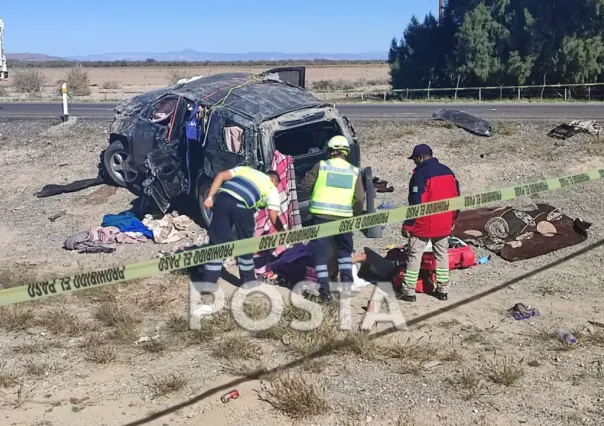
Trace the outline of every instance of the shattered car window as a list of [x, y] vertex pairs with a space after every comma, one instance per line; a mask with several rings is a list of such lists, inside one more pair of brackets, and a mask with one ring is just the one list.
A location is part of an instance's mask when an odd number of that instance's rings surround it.
[[155, 107], [152, 112], [151, 119], [154, 123], [159, 123], [164, 121], [170, 117], [175, 110], [178, 100], [177, 98], [168, 98], [160, 101]]

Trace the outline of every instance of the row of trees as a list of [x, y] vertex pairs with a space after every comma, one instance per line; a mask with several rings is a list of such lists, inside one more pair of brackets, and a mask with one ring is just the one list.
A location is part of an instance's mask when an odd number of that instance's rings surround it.
[[421, 22], [413, 17], [400, 40], [392, 39], [388, 60], [393, 88], [412, 88], [499, 85], [562, 84], [574, 83], [580, 84], [604, 81], [604, 0], [446, 0], [442, 23], [430, 14]]
[[219, 66], [242, 66], [251, 67], [260, 66], [264, 67], [289, 66], [308, 66], [367, 65], [382, 64], [386, 61], [344, 61], [324, 60], [320, 59], [314, 60], [293, 60], [271, 61], [232, 61], [228, 62], [210, 61], [157, 61], [153, 59], [148, 59], [144, 61], [128, 61], [124, 60], [114, 61], [85, 61], [79, 62], [63, 60], [39, 61], [25, 61], [7, 60], [8, 67], [49, 68], [72, 68], [78, 64], [88, 67], [94, 67], [98, 68], [109, 67], [173, 67], [177, 68]]

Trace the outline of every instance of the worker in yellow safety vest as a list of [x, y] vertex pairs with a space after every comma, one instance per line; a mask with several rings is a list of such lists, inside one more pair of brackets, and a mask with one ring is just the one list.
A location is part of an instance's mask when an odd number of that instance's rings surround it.
[[[211, 186], [203, 205], [207, 209], [211, 209], [213, 215], [208, 232], [210, 246], [230, 242], [233, 225], [239, 240], [254, 237], [255, 223], [254, 214], [258, 209], [267, 208], [270, 220], [278, 231], [283, 231], [284, 227], [279, 218], [280, 207], [281, 203], [277, 187], [281, 181], [276, 171], [269, 170], [266, 174], [247, 166], [241, 166], [218, 173]], [[254, 264], [252, 254], [248, 253], [238, 256], [239, 271], [242, 282], [249, 282], [254, 280]], [[219, 259], [204, 264], [202, 283], [215, 285], [221, 274], [223, 261]]]
[[[350, 164], [346, 159], [350, 151], [349, 141], [343, 136], [339, 135], [331, 138], [327, 143], [328, 160], [317, 163], [301, 182], [299, 190], [305, 193], [312, 193], [309, 211], [313, 215], [314, 225], [361, 215], [365, 200], [365, 196], [359, 169]], [[311, 240], [308, 247], [314, 261], [321, 300], [328, 303], [332, 301], [328, 270], [328, 256], [330, 247], [334, 239], [338, 252], [338, 265], [341, 281], [350, 285], [353, 281], [352, 267], [353, 241], [353, 235], [351, 231], [338, 235]]]

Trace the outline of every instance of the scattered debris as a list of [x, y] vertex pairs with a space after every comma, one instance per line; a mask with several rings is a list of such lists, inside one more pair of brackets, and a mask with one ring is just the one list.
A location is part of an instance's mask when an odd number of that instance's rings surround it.
[[221, 401], [224, 403], [226, 403], [233, 399], [235, 399], [239, 398], [240, 395], [238, 391], [237, 390], [233, 390], [225, 394], [221, 397]]
[[559, 330], [557, 334], [558, 339], [562, 342], [573, 345], [577, 343], [575, 336], [569, 332], [564, 330]]
[[393, 209], [396, 207], [394, 203], [388, 202], [382, 202], [378, 207], [378, 209]]
[[63, 210], [58, 213], [49, 217], [48, 219], [52, 222], [56, 221], [59, 218], [66, 215], [66, 212], [67, 211]]
[[600, 328], [604, 328], [604, 323], [599, 322], [590, 320], [588, 320], [588, 323], [592, 325]]
[[450, 122], [467, 131], [478, 136], [484, 136], [488, 137], [492, 136], [493, 131], [492, 128], [491, 123], [483, 119], [478, 118], [462, 111], [449, 109], [441, 109], [432, 114], [433, 118]]
[[377, 176], [372, 179], [373, 186], [376, 191], [376, 192], [380, 193], [393, 192], [394, 190], [393, 186], [392, 185], [388, 185], [388, 181], [382, 180]]
[[526, 305], [522, 303], [518, 303], [508, 310], [516, 320], [522, 320], [527, 319], [534, 316], [540, 316], [540, 312], [535, 308], [531, 307], [530, 305]]
[[595, 136], [599, 136], [603, 133], [603, 129], [600, 123], [594, 120], [587, 120], [583, 121], [575, 120], [568, 124], [561, 124], [549, 132], [547, 136], [554, 138], [564, 140], [570, 138], [579, 133], [586, 133]]

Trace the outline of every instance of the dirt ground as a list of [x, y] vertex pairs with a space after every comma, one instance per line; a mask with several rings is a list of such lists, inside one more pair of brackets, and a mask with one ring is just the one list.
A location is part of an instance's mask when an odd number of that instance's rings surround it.
[[[122, 85], [143, 86], [163, 86], [169, 84], [169, 79], [173, 71], [180, 72], [191, 75], [202, 75], [206, 76], [226, 72], [262, 72], [271, 67], [219, 66], [208, 66], [206, 67], [185, 67], [181, 68], [163, 67], [130, 68], [126, 67], [106, 68], [87, 68], [91, 84], [101, 86], [106, 81], [116, 81]], [[306, 66], [306, 77], [308, 82], [313, 82], [319, 80], [337, 80], [341, 79], [353, 81], [363, 78], [369, 80], [388, 78], [388, 66], [380, 64], [360, 66], [349, 66], [345, 65], [335, 66]], [[40, 68], [50, 83], [64, 77], [66, 70], [58, 68]]]
[[[564, 213], [593, 223], [587, 242], [532, 260], [509, 263], [495, 256], [486, 264], [452, 274], [453, 287], [446, 303], [421, 294], [415, 304], [399, 303], [410, 330], [386, 333], [381, 325], [379, 338], [360, 332], [338, 332], [331, 311], [319, 329], [303, 334], [281, 326], [262, 334], [242, 331], [227, 312], [204, 322], [202, 329], [193, 333], [186, 328], [187, 282], [185, 276], [171, 275], [79, 292], [34, 303], [11, 306], [0, 310], [0, 416], [4, 425], [249, 425], [253, 424], [414, 425], [560, 425], [599, 424], [604, 416], [604, 331], [587, 321], [604, 322], [601, 289], [603, 219], [599, 217], [604, 182], [598, 181], [525, 199], [515, 204], [544, 201], [561, 208]], [[114, 254], [74, 254], [61, 248], [65, 237], [100, 223], [103, 215], [128, 209], [133, 198], [126, 190], [100, 187], [44, 199], [32, 195], [47, 183], [63, 183], [94, 176], [99, 153], [104, 146], [108, 122], [84, 120], [64, 129], [51, 127], [52, 121], [2, 120], [0, 124], [0, 187], [3, 199], [0, 209], [0, 282], [8, 286], [47, 276], [62, 275], [150, 258], [170, 247], [150, 243], [120, 246]], [[604, 167], [604, 145], [593, 137], [578, 135], [562, 144], [544, 136], [554, 123], [525, 124], [496, 123], [496, 136], [481, 139], [449, 126], [369, 121], [354, 123], [361, 141], [363, 166], [371, 165], [374, 174], [394, 185], [394, 193], [378, 194], [377, 205], [385, 200], [402, 206], [413, 165], [406, 159], [414, 143], [429, 142], [437, 157], [457, 173], [463, 194]], [[381, 239], [368, 239], [356, 234], [355, 247], [379, 250], [401, 242], [399, 225], [385, 229]], [[541, 316], [517, 322], [505, 311], [519, 301], [539, 308]], [[372, 288], [370, 284], [353, 303], [353, 318], [360, 321]], [[554, 335], [559, 328], [576, 334], [578, 345], [561, 345]], [[220, 401], [221, 394], [236, 388], [242, 396], [225, 404]], [[247, 306], [248, 313], [261, 318], [264, 307], [258, 302]], [[67, 214], [53, 222], [47, 218], [63, 210]], [[228, 294], [234, 290], [232, 284], [220, 283]], [[286, 308], [287, 319], [300, 313]], [[490, 253], [477, 249], [478, 256]]]

